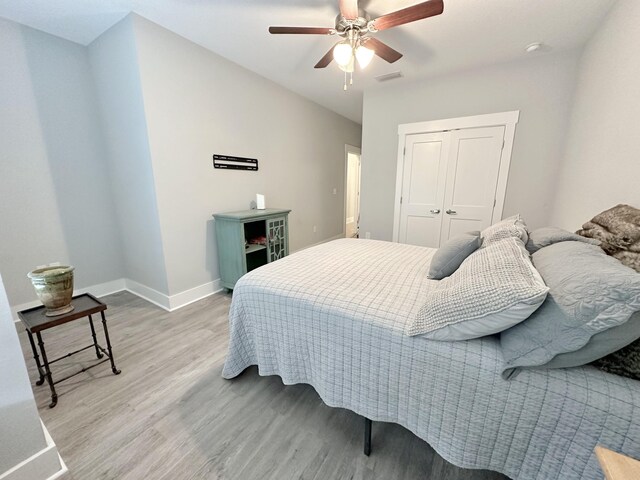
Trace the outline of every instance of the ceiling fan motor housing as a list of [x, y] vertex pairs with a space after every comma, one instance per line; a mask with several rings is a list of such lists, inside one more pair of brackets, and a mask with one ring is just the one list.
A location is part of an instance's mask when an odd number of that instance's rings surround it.
[[352, 29], [356, 29], [360, 31], [367, 31], [370, 18], [369, 14], [363, 9], [359, 9], [359, 14], [358, 18], [352, 19], [348, 19], [340, 14], [336, 17], [335, 26], [336, 33], [339, 35], [344, 36], [348, 30]]

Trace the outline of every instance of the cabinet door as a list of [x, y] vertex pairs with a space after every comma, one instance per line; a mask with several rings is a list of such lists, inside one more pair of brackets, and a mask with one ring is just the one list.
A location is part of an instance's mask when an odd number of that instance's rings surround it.
[[218, 257], [218, 266], [220, 273], [222, 286], [226, 288], [233, 289], [235, 284], [241, 276], [246, 273], [246, 269], [244, 240], [244, 231], [242, 223], [221, 218], [215, 220], [215, 226]]
[[268, 263], [284, 257], [288, 254], [288, 246], [287, 221], [286, 217], [277, 217], [275, 218], [267, 219], [267, 237], [268, 259]]

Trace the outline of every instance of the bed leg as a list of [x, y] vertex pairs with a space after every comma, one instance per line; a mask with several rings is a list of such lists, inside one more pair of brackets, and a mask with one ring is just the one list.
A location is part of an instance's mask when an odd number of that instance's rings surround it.
[[369, 456], [371, 452], [371, 438], [372, 420], [368, 419], [369, 418], [364, 418], [365, 422], [364, 437], [364, 455]]

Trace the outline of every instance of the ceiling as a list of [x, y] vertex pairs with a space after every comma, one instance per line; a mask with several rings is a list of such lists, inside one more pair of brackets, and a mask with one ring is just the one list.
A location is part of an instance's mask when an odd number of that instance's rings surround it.
[[[324, 70], [317, 70], [312, 67], [336, 42], [335, 37], [303, 35], [268, 35], [268, 25], [315, 26], [333, 26], [339, 0], [0, 0], [0, 16], [67, 39], [86, 45], [132, 11], [172, 31], [357, 122], [361, 122], [363, 89], [379, 86], [374, 76], [401, 70], [404, 77], [384, 85], [398, 84], [525, 57], [524, 47], [533, 42], [544, 42], [556, 52], [580, 47], [589, 39], [616, 0], [445, 0], [445, 10], [442, 15], [378, 33], [377, 37], [405, 55], [393, 65], [376, 58], [364, 72], [355, 72], [354, 87], [345, 93], [342, 89], [343, 75], [334, 63]], [[373, 17], [415, 4], [421, 0], [361, 0], [361, 4]]]

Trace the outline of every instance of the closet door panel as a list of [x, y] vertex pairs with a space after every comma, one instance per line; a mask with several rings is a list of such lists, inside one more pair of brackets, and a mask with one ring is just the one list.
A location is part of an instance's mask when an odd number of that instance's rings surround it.
[[451, 145], [449, 154], [441, 235], [441, 243], [458, 234], [473, 230], [482, 230], [491, 224], [504, 138], [505, 126], [457, 130], [451, 133]]
[[441, 238], [440, 242], [443, 243], [450, 238], [460, 234], [485, 228], [480, 221], [469, 218], [460, 218], [456, 217], [454, 218], [450, 218], [448, 222], [443, 219], [443, 223], [441, 233]]
[[407, 137], [405, 148], [405, 154], [402, 189], [402, 200], [400, 212], [399, 242], [437, 248], [440, 240], [443, 205], [446, 174], [446, 165], [449, 148], [449, 135], [446, 131], [437, 133], [412, 135]]
[[406, 243], [414, 245], [426, 246], [434, 248], [433, 245], [437, 245], [439, 241], [439, 228], [433, 224], [435, 217], [428, 217], [416, 215], [414, 216], [407, 216], [406, 231]]
[[438, 174], [440, 166], [440, 162], [442, 154], [442, 143], [440, 140], [423, 142], [413, 144], [410, 160], [408, 164], [409, 174], [407, 177], [408, 183], [407, 196], [406, 200], [409, 205], [436, 205], [438, 194]]

